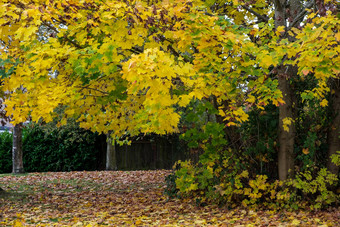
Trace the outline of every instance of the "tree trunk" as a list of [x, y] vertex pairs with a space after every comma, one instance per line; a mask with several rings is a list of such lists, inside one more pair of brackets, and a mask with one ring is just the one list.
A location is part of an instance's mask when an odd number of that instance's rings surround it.
[[23, 173], [24, 173], [23, 163], [23, 159], [22, 140], [22, 125], [21, 123], [14, 126], [13, 135], [12, 157], [12, 173], [16, 174]]
[[116, 154], [115, 143], [114, 145], [110, 134], [108, 132], [107, 137], [107, 143], [106, 160], [106, 170], [117, 170], [117, 163]]
[[284, 129], [283, 124], [283, 119], [287, 118], [294, 119], [293, 106], [294, 105], [293, 98], [293, 92], [290, 86], [289, 79], [285, 78], [285, 75], [279, 74], [279, 87], [283, 95], [283, 99], [285, 102], [285, 104], [279, 107], [279, 134], [278, 138], [279, 142], [278, 163], [278, 170], [279, 180], [286, 180], [294, 175], [294, 150], [295, 128], [295, 124], [293, 121], [288, 127], [288, 131]]
[[331, 97], [330, 104], [332, 114], [332, 118], [333, 120], [331, 126], [329, 127], [328, 134], [328, 142], [329, 146], [328, 151], [328, 158], [327, 167], [330, 172], [337, 175], [339, 172], [339, 166], [336, 166], [333, 162], [332, 164], [330, 156], [334, 154], [338, 151], [340, 151], [340, 79], [334, 79], [336, 80], [332, 80], [331, 89], [331, 90], [333, 94]]
[[[297, 72], [297, 68], [291, 65], [287, 66], [282, 65], [278, 67], [278, 76], [279, 88], [282, 93], [285, 104], [279, 106], [279, 130], [278, 141], [280, 145], [278, 155], [278, 170], [279, 180], [286, 180], [294, 175], [294, 144], [295, 136], [294, 111], [293, 109], [295, 104], [294, 101], [294, 92], [290, 84], [290, 79], [296, 76]], [[301, 10], [301, 4], [299, 0], [293, 0], [289, 1], [289, 5], [286, 9], [288, 1], [284, 0], [275, 0], [275, 27], [283, 26], [287, 29], [287, 20], [293, 21]], [[283, 119], [288, 119], [292, 120], [291, 124], [288, 126], [288, 130], [285, 130], [283, 126]], [[293, 41], [295, 37], [288, 37], [289, 41]], [[285, 14], [289, 11], [289, 15]], [[296, 23], [297, 26], [300, 23]]]

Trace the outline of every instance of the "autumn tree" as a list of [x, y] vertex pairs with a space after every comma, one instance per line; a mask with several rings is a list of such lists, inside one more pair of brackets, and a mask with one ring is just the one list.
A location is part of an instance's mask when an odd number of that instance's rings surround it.
[[[207, 1], [211, 9], [234, 20], [236, 24], [244, 24], [251, 30], [248, 34], [250, 39], [257, 45], [264, 47], [264, 51], [269, 51], [271, 57], [267, 59], [268, 63], [272, 66], [271, 70], [267, 75], [271, 77], [275, 76], [282, 94], [284, 103], [279, 106], [279, 148], [278, 157], [279, 179], [283, 180], [293, 175], [294, 169], [294, 155], [295, 135], [297, 97], [291, 82], [305, 78], [311, 72], [320, 83], [313, 90], [314, 94], [309, 93], [309, 98], [315, 98], [320, 100], [322, 107], [326, 105], [325, 95], [329, 91], [325, 83], [335, 84], [333, 78], [339, 77], [338, 65], [339, 57], [334, 53], [338, 52], [338, 44], [339, 38], [334, 36], [338, 30], [337, 25], [340, 21], [336, 15], [337, 11], [337, 7], [335, 1], [317, 1], [316, 4], [312, 1], [302, 1], [296, 0], [289, 1], [275, 0], [271, 1]], [[339, 137], [329, 134], [330, 138], [334, 145], [330, 145], [330, 154], [334, 154], [340, 147], [336, 145]], [[317, 57], [315, 60], [308, 59], [308, 55]], [[279, 62], [271, 62], [276, 58], [280, 59]], [[331, 125], [336, 125], [337, 118]], [[326, 26], [325, 21], [332, 22]], [[338, 130], [330, 130], [336, 134]], [[288, 44], [288, 48], [283, 46]], [[338, 111], [334, 109], [334, 114]], [[335, 100], [335, 109], [337, 105]], [[331, 171], [335, 173], [338, 171]]]
[[[199, 99], [212, 95], [220, 97], [218, 101], [233, 99], [240, 94], [245, 94], [244, 90], [237, 87], [239, 83], [245, 82], [247, 75], [237, 67], [241, 60], [246, 62], [250, 56], [241, 52], [241, 47], [250, 53], [257, 49], [246, 37], [241, 27], [234, 30], [223, 18], [207, 16], [201, 5], [197, 6], [185, 1], [171, 2], [151, 6], [143, 2], [128, 2], [113, 1], [105, 4], [99, 1], [89, 1], [77, 3], [72, 1], [35, 3], [19, 2], [15, 4], [4, 4], [2, 13], [3, 27], [1, 35], [5, 43], [11, 36], [11, 42], [20, 42], [20, 46], [9, 48], [1, 53], [3, 60], [15, 55], [20, 60], [13, 76], [5, 80], [5, 88], [13, 91], [24, 83], [27, 93], [14, 92], [10, 100], [6, 101], [7, 108], [16, 122], [21, 122], [29, 114], [34, 122], [43, 117], [46, 122], [53, 118], [53, 111], [60, 103], [66, 106], [65, 117], [76, 116], [84, 127], [100, 132], [113, 131], [116, 136], [122, 135], [127, 131], [132, 135], [140, 133], [155, 132], [160, 134], [176, 132], [180, 117], [174, 106], [186, 106], [194, 97]], [[243, 121], [248, 117], [239, 104], [231, 101], [221, 113], [226, 120]], [[266, 91], [265, 103], [271, 100], [278, 104], [280, 93], [276, 90], [275, 83]], [[263, 88], [272, 83], [262, 76], [255, 87]], [[48, 36], [38, 39], [37, 33], [44, 28]], [[249, 68], [249, 72], [261, 73], [262, 69]], [[202, 25], [190, 23], [193, 19], [202, 21]], [[219, 29], [219, 24], [225, 24], [225, 30]], [[240, 59], [229, 57], [241, 54]], [[256, 83], [252, 83], [248, 89], [253, 89]], [[216, 76], [214, 71], [221, 71]], [[208, 54], [212, 49], [214, 54]], [[209, 68], [215, 68], [211, 73]], [[256, 101], [251, 97], [250, 102]], [[215, 89], [217, 84], [222, 85]]]
[[[291, 84], [293, 80], [299, 81], [308, 75], [313, 76], [318, 82], [316, 87], [303, 93], [303, 99], [316, 99], [322, 107], [327, 105], [326, 95], [329, 90], [328, 84], [339, 76], [339, 37], [338, 32], [339, 20], [335, 14], [335, 1], [318, 2], [298, 1], [238, 1], [234, 0], [226, 1], [114, 1], [87, 0], [83, 1], [64, 0], [58, 1], [18, 1], [9, 0], [1, 2], [0, 15], [1, 32], [0, 37], [4, 47], [0, 53], [7, 71], [15, 64], [7, 59], [15, 59], [16, 67], [11, 76], [4, 79], [4, 89], [12, 91], [11, 98], [6, 100], [8, 114], [13, 116], [15, 123], [20, 123], [29, 115], [33, 121], [51, 121], [55, 115], [54, 110], [61, 105], [65, 107], [64, 116], [60, 123], [64, 124], [69, 117], [76, 117], [82, 127], [106, 134], [110, 132], [113, 139], [151, 132], [159, 134], [178, 132], [181, 118], [186, 107], [196, 100], [213, 103], [215, 119], [223, 126], [226, 135], [248, 119], [248, 110], [254, 108], [262, 109], [270, 103], [280, 109], [279, 150], [278, 154], [279, 178], [283, 180], [289, 177], [294, 169], [295, 117], [294, 109], [296, 95]], [[229, 136], [229, 143], [233, 144], [237, 137]], [[21, 86], [25, 87], [25, 92], [19, 91]], [[208, 131], [205, 125], [201, 131]], [[209, 123], [212, 128], [219, 127]]]

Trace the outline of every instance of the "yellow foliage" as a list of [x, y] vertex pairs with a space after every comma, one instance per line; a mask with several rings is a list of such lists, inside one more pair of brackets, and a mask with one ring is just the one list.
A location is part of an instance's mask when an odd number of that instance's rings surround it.
[[[180, 118], [177, 107], [185, 107], [194, 99], [207, 99], [216, 96], [219, 113], [225, 120], [228, 126], [236, 125], [248, 120], [247, 108], [255, 106], [261, 109], [271, 103], [277, 106], [284, 103], [275, 79], [270, 79], [268, 68], [286, 64], [292, 57], [297, 58], [293, 62], [305, 76], [311, 74], [318, 80], [318, 86], [313, 89], [314, 97], [321, 100], [320, 105], [326, 106], [325, 94], [329, 91], [327, 84], [329, 78], [337, 76], [339, 61], [339, 36], [336, 32], [340, 21], [332, 14], [322, 17], [309, 16], [313, 21], [300, 29], [292, 28], [290, 32], [297, 38], [294, 42], [278, 39], [286, 29], [280, 25], [274, 32], [270, 24], [256, 25], [249, 23], [257, 17], [246, 10], [235, 10], [235, 6], [244, 5], [239, 1], [233, 1], [234, 6], [225, 5], [225, 1], [217, 1], [213, 4], [221, 5], [233, 24], [217, 16], [220, 10], [215, 13], [206, 13], [207, 8], [204, 1], [152, 1], [153, 7], [148, 6], [149, 1], [137, 1], [132, 4], [127, 1], [110, 0], [74, 1], [57, 0], [53, 1], [37, 1], [25, 2], [25, 7], [18, 3], [4, 1], [0, 2], [0, 38], [1, 42], [0, 59], [16, 59], [15, 70], [5, 81], [2, 89], [10, 92], [10, 98], [6, 100], [7, 114], [13, 117], [15, 124], [30, 116], [34, 122], [42, 118], [46, 121], [51, 121], [56, 107], [62, 105], [66, 108], [64, 118], [77, 116], [82, 126], [100, 132], [114, 131], [115, 136], [125, 135], [126, 131], [132, 134], [154, 132], [162, 134], [177, 132]], [[265, 0], [259, 0], [250, 7], [261, 15], [272, 16], [274, 12]], [[294, 119], [283, 119], [283, 127], [287, 132]], [[247, 29], [236, 26], [239, 24], [246, 24]], [[265, 37], [273, 37], [270, 41]]]
[[286, 119], [285, 117], [282, 121], [283, 125], [282, 125], [285, 131], [289, 132], [289, 128], [290, 126], [294, 121], [292, 118], [288, 117]]
[[323, 99], [320, 103], [321, 106], [324, 107], [328, 105], [328, 101], [325, 99]]

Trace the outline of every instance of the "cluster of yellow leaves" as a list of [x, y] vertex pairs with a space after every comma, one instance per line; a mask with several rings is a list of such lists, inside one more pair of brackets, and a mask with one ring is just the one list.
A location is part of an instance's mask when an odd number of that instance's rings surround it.
[[283, 129], [287, 132], [289, 132], [291, 124], [295, 121], [290, 117], [285, 117], [287, 118], [282, 119], [282, 125]]
[[292, 29], [291, 34], [296, 36], [297, 41], [292, 43], [288, 46], [288, 57], [298, 56], [293, 62], [298, 66], [301, 77], [303, 78], [311, 72], [318, 81], [318, 85], [311, 91], [306, 91], [308, 92], [317, 99], [322, 100], [320, 104], [322, 106], [327, 106], [327, 101], [325, 98], [326, 93], [330, 91], [327, 83], [330, 78], [339, 78], [340, 72], [340, 48], [339, 44], [340, 40], [339, 31], [340, 22], [336, 15], [332, 15], [329, 11], [325, 17], [317, 17], [315, 13], [311, 13], [308, 17], [312, 22], [305, 25], [302, 30], [296, 29]]
[[180, 116], [174, 107], [176, 105], [183, 107], [189, 104], [190, 100], [194, 97], [194, 93], [178, 95], [172, 91], [176, 90], [176, 84], [172, 81], [177, 80], [183, 84], [177, 86], [180, 86], [184, 89], [190, 89], [193, 85], [193, 81], [192, 79], [194, 70], [191, 64], [183, 62], [176, 62], [174, 57], [156, 48], [146, 50], [141, 55], [133, 55], [130, 60], [123, 64], [123, 74], [122, 78], [128, 81], [128, 85], [127, 94], [134, 96], [141, 96], [145, 97], [142, 104], [143, 108], [138, 110], [135, 114], [143, 120], [139, 124], [139, 126], [143, 132], [154, 132], [162, 134], [167, 132], [171, 132], [175, 131], [179, 122]]

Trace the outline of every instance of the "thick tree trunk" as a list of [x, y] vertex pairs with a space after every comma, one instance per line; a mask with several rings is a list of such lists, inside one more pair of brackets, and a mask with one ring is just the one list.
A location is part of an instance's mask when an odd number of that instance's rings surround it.
[[21, 123], [14, 126], [13, 135], [12, 157], [12, 173], [16, 174], [23, 173], [24, 173], [23, 160], [22, 140], [22, 125]]
[[106, 170], [117, 170], [117, 163], [116, 154], [115, 143], [114, 145], [110, 134], [108, 132], [107, 137], [107, 143], [106, 160]]
[[[285, 104], [279, 107], [279, 134], [278, 138], [280, 147], [279, 146], [278, 159], [278, 170], [279, 180], [286, 180], [294, 175], [294, 143], [295, 137], [294, 110], [294, 92], [290, 84], [290, 79], [296, 76], [297, 72], [296, 67], [292, 66], [286, 66], [282, 65], [278, 67], [278, 75], [279, 89], [281, 90]], [[275, 6], [275, 27], [283, 26], [287, 29], [287, 21], [293, 21], [301, 10], [301, 4], [299, 0], [292, 0], [288, 1], [284, 0], [274, 0]], [[285, 130], [283, 126], [283, 120], [288, 118], [292, 121], [288, 128], [290, 130]], [[294, 37], [287, 37], [290, 41], [294, 41]]]
[[339, 172], [339, 166], [337, 166], [333, 163], [331, 161], [330, 156], [334, 154], [338, 151], [340, 151], [340, 79], [334, 79], [336, 80], [332, 80], [331, 89], [332, 93], [330, 105], [332, 112], [332, 118], [333, 120], [331, 126], [329, 127], [328, 134], [328, 142], [329, 146], [328, 151], [328, 158], [327, 167], [330, 172], [337, 175]]
[[285, 75], [279, 74], [279, 87], [283, 95], [283, 99], [285, 102], [285, 104], [279, 107], [279, 134], [278, 138], [279, 142], [278, 163], [278, 170], [279, 180], [286, 180], [294, 175], [294, 150], [295, 128], [295, 124], [293, 121], [288, 127], [288, 131], [284, 129], [283, 124], [283, 119], [287, 118], [294, 119], [293, 107], [294, 103], [293, 98], [294, 94], [290, 86], [289, 79], [286, 78]]

